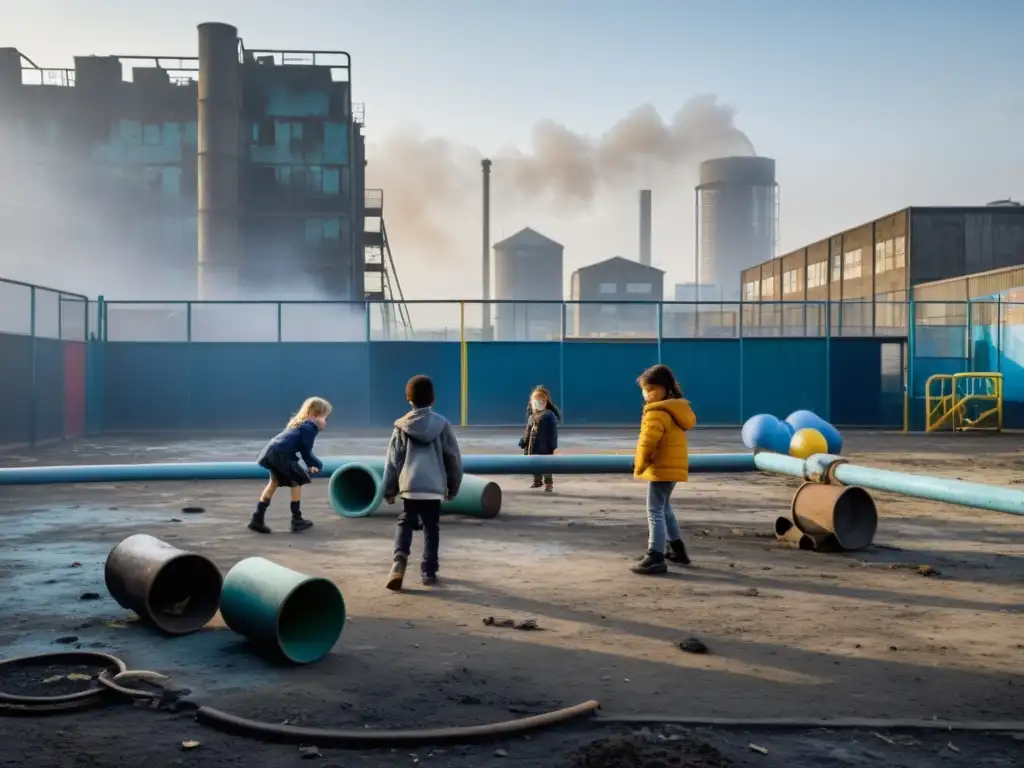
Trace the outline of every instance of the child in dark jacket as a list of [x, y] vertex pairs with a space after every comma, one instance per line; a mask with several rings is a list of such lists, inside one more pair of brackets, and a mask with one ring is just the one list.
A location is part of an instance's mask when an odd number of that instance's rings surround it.
[[[257, 463], [270, 472], [270, 479], [262, 494], [248, 526], [251, 531], [268, 534], [272, 531], [265, 523], [265, 514], [277, 489], [281, 487], [290, 487], [291, 532], [300, 532], [311, 528], [313, 524], [301, 516], [301, 504], [302, 486], [311, 482], [311, 475], [319, 473], [324, 466], [312, 451], [317, 436], [326, 426], [332, 407], [326, 399], [312, 396], [306, 400], [284, 430], [276, 436], [266, 445], [257, 458]], [[306, 467], [299, 461], [300, 456]]]
[[[560, 419], [560, 411], [553, 402], [549, 390], [543, 386], [536, 386], [531, 394], [527, 409], [527, 425], [519, 446], [526, 455], [553, 455], [557, 449], [558, 439], [558, 423]], [[534, 476], [532, 488], [539, 488], [543, 484], [546, 492], [553, 492], [553, 478], [550, 474]]]
[[439, 519], [442, 501], [449, 500], [457, 495], [463, 478], [462, 461], [458, 443], [450, 424], [444, 417], [431, 409], [435, 399], [432, 379], [418, 374], [406, 384], [406, 398], [413, 409], [394, 423], [394, 429], [387, 450], [383, 482], [385, 499], [391, 505], [399, 495], [404, 503], [398, 519], [394, 542], [394, 559], [386, 587], [393, 591], [401, 590], [410, 553], [413, 532], [421, 527], [424, 533], [424, 546], [421, 564], [421, 578], [424, 586], [436, 586], [439, 566]]

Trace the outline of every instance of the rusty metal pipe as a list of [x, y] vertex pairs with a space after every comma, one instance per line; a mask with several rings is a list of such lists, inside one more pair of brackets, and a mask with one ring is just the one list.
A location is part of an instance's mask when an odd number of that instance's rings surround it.
[[828, 538], [834, 539], [834, 544], [842, 550], [853, 551], [863, 549], [870, 546], [877, 530], [878, 518], [876, 507], [871, 495], [863, 488], [856, 486], [827, 485], [809, 482], [800, 486], [793, 498], [791, 509], [792, 522], [803, 533], [821, 542], [818, 547], [829, 544]]

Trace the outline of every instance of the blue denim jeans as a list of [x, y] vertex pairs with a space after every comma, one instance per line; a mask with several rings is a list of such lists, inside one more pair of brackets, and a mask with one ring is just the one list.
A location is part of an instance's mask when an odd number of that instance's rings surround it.
[[649, 482], [647, 493], [647, 511], [649, 531], [649, 551], [664, 553], [669, 540], [679, 540], [681, 536], [676, 517], [670, 503], [670, 497], [676, 485], [676, 482]]

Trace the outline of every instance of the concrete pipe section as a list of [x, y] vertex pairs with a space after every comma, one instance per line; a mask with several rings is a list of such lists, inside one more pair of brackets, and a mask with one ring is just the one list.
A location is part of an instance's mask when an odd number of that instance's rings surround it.
[[108, 591], [119, 605], [134, 612], [146, 623], [170, 635], [190, 634], [204, 627], [217, 613], [223, 580], [220, 571], [212, 561], [200, 555], [184, 551], [154, 537], [144, 534], [135, 534], [123, 540], [110, 551], [105, 563], [105, 580]]
[[855, 551], [864, 549], [871, 545], [877, 530], [878, 520], [877, 510], [873, 498], [865, 489], [854, 486], [827, 485], [808, 482], [800, 486], [793, 498], [791, 509], [791, 520], [783, 517], [776, 521], [775, 533], [778, 538], [794, 543], [802, 549], [836, 549], [846, 551]]
[[260, 557], [252, 557], [239, 562], [225, 576], [221, 598], [221, 614], [227, 626], [262, 649], [296, 664], [308, 664], [322, 659], [337, 643], [346, 622], [346, 607], [342, 593], [333, 582], [325, 578], [308, 576]]
[[[383, 463], [351, 462], [340, 467], [331, 475], [328, 492], [331, 505], [340, 516], [357, 518], [371, 516], [383, 503]], [[461, 487], [455, 498], [442, 503], [441, 514], [446, 515], [460, 515], [482, 519], [493, 519], [499, 515], [502, 502], [502, 491], [497, 483], [472, 475], [464, 475]]]

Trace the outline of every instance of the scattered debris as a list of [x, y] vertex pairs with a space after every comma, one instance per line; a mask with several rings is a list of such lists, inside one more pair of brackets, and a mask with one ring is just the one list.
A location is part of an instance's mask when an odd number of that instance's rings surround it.
[[693, 654], [706, 654], [709, 650], [705, 643], [695, 637], [690, 637], [677, 642], [679, 649], [685, 652]]
[[947, 742], [947, 748], [952, 751], [959, 754], [962, 751], [951, 742]]
[[769, 754], [769, 750], [762, 746], [753, 743], [748, 744], [748, 748], [752, 751], [762, 755], [766, 755]]
[[895, 741], [887, 736], [877, 732], [872, 732], [871, 735], [886, 743], [891, 745], [895, 745]]
[[78, 561], [74, 561], [67, 567], [72, 568], [77, 568], [81, 567], [81, 563]]
[[54, 642], [58, 644], [70, 644], [77, 643], [80, 639], [76, 636], [64, 636], [57, 638]]
[[182, 740], [181, 745], [182, 749], [187, 750], [195, 749], [199, 747], [201, 743], [196, 740]]
[[80, 595], [80, 600], [87, 601], [100, 599], [100, 594], [95, 592], [86, 592]]
[[759, 596], [760, 592], [756, 587], [750, 587], [744, 591], [743, 595], [754, 597]]
[[188, 514], [199, 514], [205, 512], [205, 508], [198, 506], [186, 506], [181, 508], [181, 512]]
[[533, 631], [541, 629], [536, 619], [528, 619], [519, 621], [509, 618], [498, 618], [490, 616], [483, 619], [483, 625], [488, 626], [511, 628], [524, 631]]
[[104, 626], [111, 629], [124, 629], [128, 626], [120, 621], [113, 620], [111, 621], [104, 622]]
[[300, 746], [298, 751], [301, 758], [304, 759], [310, 759], [323, 758], [322, 754], [316, 746], [309, 745], [311, 746]]
[[173, 616], [182, 616], [190, 603], [191, 597], [186, 597], [186, 598], [177, 603], [170, 604], [159, 609], [161, 613]]
[[933, 567], [929, 565], [918, 565], [916, 569], [918, 575], [925, 577], [933, 577], [941, 575], [939, 571]]
[[78, 681], [89, 681], [93, 679], [92, 676], [80, 673], [70, 673], [65, 677], [69, 680]]
[[171, 518], [167, 521], [173, 523], [181, 523], [183, 519], [177, 518]]
[[507, 757], [508, 753], [505, 749], [499, 748], [494, 751], [494, 756], [499, 757]]

